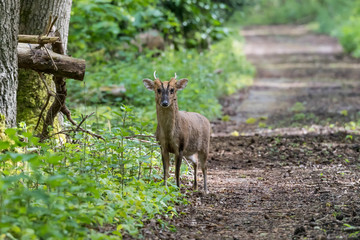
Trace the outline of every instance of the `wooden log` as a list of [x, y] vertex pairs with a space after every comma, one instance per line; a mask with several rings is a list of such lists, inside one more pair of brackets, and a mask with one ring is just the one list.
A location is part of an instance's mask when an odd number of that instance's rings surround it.
[[56, 66], [54, 66], [52, 61], [47, 52], [43, 48], [39, 48], [39, 45], [33, 44], [29, 44], [19, 43], [17, 48], [18, 52], [18, 64], [19, 68], [32, 69], [36, 71], [53, 74], [55, 76], [59, 76], [67, 78], [71, 78], [77, 80], [82, 80], [84, 79], [86, 64], [85, 60], [81, 59], [73, 58], [69, 56], [59, 54], [49, 50], [48, 51], [52, 58]]
[[18, 42], [23, 43], [40, 44], [55, 43], [53, 42], [59, 41], [59, 37], [39, 36], [41, 35], [18, 35]]

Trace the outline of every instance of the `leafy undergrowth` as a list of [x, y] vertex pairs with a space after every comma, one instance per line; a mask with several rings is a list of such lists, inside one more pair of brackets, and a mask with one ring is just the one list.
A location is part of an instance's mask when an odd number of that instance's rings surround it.
[[[145, 78], [153, 79], [153, 74], [156, 69], [156, 74], [162, 81], [168, 81], [176, 72], [178, 79], [185, 78], [189, 78], [189, 83], [186, 89], [179, 94], [179, 105], [181, 110], [192, 111], [198, 112], [211, 119], [221, 116], [221, 105], [218, 100], [218, 97], [236, 92], [237, 90], [250, 85], [252, 81], [254, 70], [251, 64], [246, 61], [242, 48], [243, 40], [238, 34], [234, 34], [226, 39], [213, 45], [210, 50], [206, 50], [200, 53], [196, 50], [189, 50], [184, 49], [179, 51], [171, 50], [162, 51], [159, 56], [153, 57], [154, 52], [150, 52], [146, 55], [142, 55], [135, 58], [131, 57], [125, 61], [119, 60], [103, 61], [100, 52], [98, 57], [92, 56], [91, 58], [96, 62], [90, 62], [85, 79], [86, 85], [81, 85], [77, 82], [69, 82], [70, 102], [75, 104], [74, 108], [80, 104], [103, 105], [113, 105], [124, 103], [135, 107], [145, 113], [141, 116], [147, 119], [153, 119], [155, 106], [152, 95], [143, 85], [142, 80]], [[124, 93], [110, 98], [104, 93], [98, 90], [103, 87], [114, 88], [123, 89]]]
[[175, 186], [164, 186], [162, 179], [162, 169], [160, 164], [158, 148], [151, 138], [140, 137], [149, 135], [144, 129], [149, 123], [139, 122], [130, 108], [123, 106], [119, 112], [112, 111], [113, 119], [108, 119], [106, 126], [98, 123], [84, 124], [89, 130], [95, 130], [103, 136], [105, 140], [96, 140], [91, 137], [80, 132], [66, 131], [68, 141], [60, 146], [59, 142], [60, 138], [44, 143], [39, 143], [39, 139], [23, 129], [6, 129], [9, 141], [0, 142], [0, 172], [0, 239], [120, 239], [124, 233], [139, 237], [139, 230], [146, 219], [150, 219], [159, 214], [167, 214], [171, 217], [178, 214], [173, 205], [187, 202]]

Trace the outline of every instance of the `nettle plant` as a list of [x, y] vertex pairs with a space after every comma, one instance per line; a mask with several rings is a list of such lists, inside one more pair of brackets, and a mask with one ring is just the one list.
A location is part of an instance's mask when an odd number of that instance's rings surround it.
[[94, 123], [85, 127], [100, 132], [105, 140], [97, 140], [81, 132], [72, 133], [71, 140], [60, 146], [55, 138], [45, 143], [39, 143], [39, 139], [22, 129], [6, 129], [8, 140], [0, 142], [0, 238], [18, 239], [22, 238], [31, 239], [117, 239], [125, 233], [135, 236], [139, 234], [139, 229], [143, 224], [144, 220], [154, 218], [156, 214], [167, 213], [172, 216], [177, 214], [174, 205], [184, 200], [175, 186], [164, 186], [159, 158], [158, 146], [146, 131], [147, 122], [138, 122], [134, 116], [133, 110], [123, 105], [120, 112], [112, 111], [113, 119], [109, 119], [107, 124]]

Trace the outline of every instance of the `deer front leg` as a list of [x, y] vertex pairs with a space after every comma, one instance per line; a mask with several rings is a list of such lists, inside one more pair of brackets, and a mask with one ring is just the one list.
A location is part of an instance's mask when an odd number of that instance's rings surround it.
[[183, 156], [183, 152], [181, 150], [177, 156], [176, 154], [176, 168], [175, 170], [176, 180], [177, 185], [180, 189], [180, 170]]
[[164, 183], [166, 187], [167, 185], [167, 179], [169, 176], [169, 167], [170, 163], [169, 152], [165, 150], [163, 149], [165, 148], [161, 148], [162, 160], [163, 165], [164, 179]]

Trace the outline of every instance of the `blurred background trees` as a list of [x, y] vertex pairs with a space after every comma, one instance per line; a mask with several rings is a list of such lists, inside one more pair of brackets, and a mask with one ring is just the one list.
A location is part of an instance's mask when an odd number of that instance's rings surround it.
[[221, 39], [226, 35], [222, 26], [225, 20], [233, 13], [235, 8], [241, 8], [241, 3], [247, 0], [233, 1], [218, 1], [206, 0], [200, 1], [190, 0], [168, 1], [146, 0], [133, 1], [107, 0], [80, 0], [73, 3], [73, 12], [71, 22], [71, 32], [70, 39], [73, 44], [71, 50], [76, 52], [87, 51], [94, 51], [102, 48], [106, 48], [108, 53], [114, 55], [125, 46], [119, 43], [130, 43], [133, 38], [139, 33], [154, 29], [158, 30], [167, 42], [178, 48], [181, 44], [191, 48], [199, 47], [204, 48], [208, 47], [208, 41]]
[[[180, 98], [191, 111], [199, 111], [211, 118], [221, 114], [220, 107], [214, 97], [230, 93], [247, 84], [253, 70], [241, 54], [241, 36], [237, 33], [241, 27], [249, 25], [284, 24], [307, 24], [309, 28], [321, 33], [328, 33], [338, 38], [346, 51], [354, 56], [360, 57], [360, 1], [336, 0], [222, 0], [178, 0], [174, 1], [162, 0], [139, 0], [135, 1], [105, 0], [77, 0], [73, 4], [70, 27], [69, 44], [69, 54], [87, 59], [86, 86], [71, 83], [70, 96], [72, 103], [89, 102], [93, 103], [128, 104], [146, 108], [147, 96], [139, 83], [143, 77], [151, 77], [153, 71], [157, 70], [160, 78], [165, 79], [177, 72], [179, 76], [188, 77], [194, 89], [207, 89], [209, 95], [204, 96], [197, 107], [187, 103], [195, 99], [194, 94], [184, 92]], [[109, 97], [108, 92], [100, 90], [109, 88], [121, 93]]]

